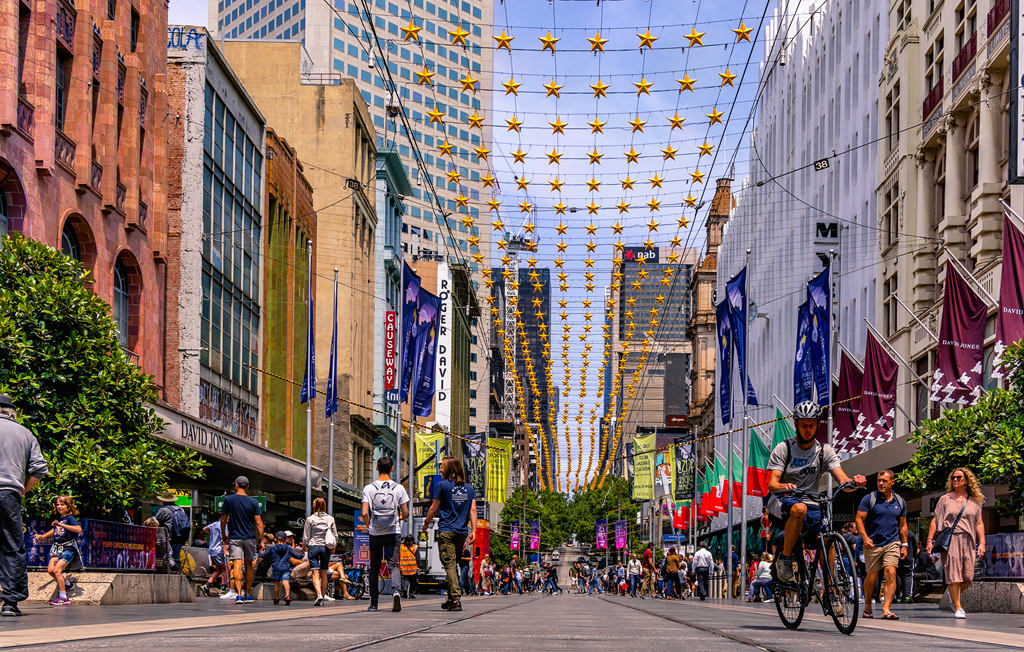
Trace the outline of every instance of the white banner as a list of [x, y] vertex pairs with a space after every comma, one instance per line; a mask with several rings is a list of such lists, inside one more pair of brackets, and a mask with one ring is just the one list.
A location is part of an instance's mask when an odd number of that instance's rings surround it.
[[444, 428], [451, 429], [451, 414], [452, 362], [453, 358], [452, 343], [452, 309], [453, 305], [451, 272], [447, 263], [443, 262], [437, 265], [437, 295], [440, 300], [440, 306], [438, 319], [437, 352], [435, 363], [435, 395], [434, 414], [436, 423]]

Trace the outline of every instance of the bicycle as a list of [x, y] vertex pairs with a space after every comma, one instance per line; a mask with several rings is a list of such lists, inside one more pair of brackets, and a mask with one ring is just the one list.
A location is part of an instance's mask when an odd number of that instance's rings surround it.
[[[852, 634], [856, 626], [859, 608], [859, 587], [853, 555], [845, 539], [832, 529], [832, 502], [838, 493], [855, 485], [850, 481], [837, 487], [831, 495], [795, 490], [776, 492], [777, 497], [787, 496], [816, 501], [821, 506], [821, 526], [814, 531], [804, 530], [793, 549], [793, 555], [797, 560], [794, 582], [782, 582], [777, 575], [777, 561], [772, 566], [772, 581], [771, 588], [779, 617], [788, 629], [797, 629], [813, 596], [818, 599], [826, 616], [830, 616], [839, 632], [846, 635]], [[814, 554], [809, 569], [804, 553], [805, 548]], [[816, 577], [820, 566], [822, 576]]]

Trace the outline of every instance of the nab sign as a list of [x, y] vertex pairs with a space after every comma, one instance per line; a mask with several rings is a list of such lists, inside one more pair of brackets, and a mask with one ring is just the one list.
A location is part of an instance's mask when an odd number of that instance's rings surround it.
[[634, 262], [640, 262], [641, 260], [647, 263], [659, 264], [659, 248], [655, 247], [651, 249], [647, 249], [644, 247], [625, 247], [623, 253], [623, 263]]

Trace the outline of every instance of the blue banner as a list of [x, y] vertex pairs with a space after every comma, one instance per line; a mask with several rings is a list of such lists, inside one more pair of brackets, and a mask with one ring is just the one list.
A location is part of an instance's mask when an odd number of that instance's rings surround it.
[[[84, 530], [74, 539], [81, 555], [80, 560], [75, 560], [69, 568], [116, 569], [155, 570], [157, 550], [157, 528], [93, 519], [82, 519], [80, 523]], [[31, 567], [47, 567], [53, 537], [36, 542], [34, 535], [44, 533], [52, 528], [52, 518], [29, 518], [24, 521], [24, 541], [27, 565]]]
[[808, 305], [810, 324], [810, 343], [811, 363], [818, 404], [823, 406], [830, 403], [830, 338], [831, 334], [830, 317], [831, 308], [830, 291], [830, 271], [828, 266], [807, 284]]
[[334, 290], [334, 302], [332, 336], [330, 351], [329, 366], [329, 371], [327, 381], [325, 407], [325, 417], [329, 419], [337, 412], [337, 387], [336, 383], [337, 369], [337, 335], [338, 329], [337, 312], [338, 308], [337, 297], [337, 271], [335, 271]]
[[732, 337], [738, 359], [740, 379], [747, 377], [747, 387], [746, 404], [751, 405], [759, 405], [749, 378], [745, 372], [746, 364], [746, 350], [748, 302], [746, 283], [746, 266], [735, 277], [726, 284], [726, 291], [729, 308], [729, 313], [732, 329]]
[[794, 386], [794, 405], [812, 399], [813, 385], [813, 377], [810, 346], [811, 342], [811, 323], [808, 303], [805, 302], [799, 306], [796, 339], [793, 382]]
[[416, 416], [426, 417], [432, 413], [435, 388], [434, 374], [438, 340], [437, 333], [440, 299], [420, 287], [419, 293], [416, 332], [413, 344], [415, 359], [413, 378], [413, 394], [412, 413]]
[[722, 423], [728, 425], [731, 421], [731, 399], [732, 351], [732, 338], [728, 302], [724, 300], [716, 306], [717, 341], [718, 345], [718, 367], [720, 374], [718, 387], [719, 391], [719, 401]]
[[312, 285], [313, 272], [311, 254], [308, 259], [307, 272], [307, 293], [308, 303], [307, 326], [307, 337], [306, 341], [307, 353], [302, 386], [300, 396], [300, 402], [305, 403], [316, 396], [316, 391], [314, 339], [314, 305]]
[[400, 356], [400, 402], [407, 401], [414, 369], [415, 358], [413, 348], [418, 311], [418, 304], [421, 281], [420, 277], [416, 275], [407, 263], [403, 263], [403, 301], [402, 324], [402, 342]]

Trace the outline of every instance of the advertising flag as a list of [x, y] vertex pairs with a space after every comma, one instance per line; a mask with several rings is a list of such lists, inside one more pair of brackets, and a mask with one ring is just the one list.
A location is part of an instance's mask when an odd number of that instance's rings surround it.
[[1004, 220], [1004, 248], [999, 301], [996, 329], [995, 356], [993, 362], [993, 377], [1002, 378], [1006, 371], [1003, 367], [1003, 357], [1006, 347], [1019, 341], [1024, 337], [1024, 235], [1007, 216]]
[[419, 292], [416, 334], [413, 345], [415, 358], [413, 374], [414, 390], [412, 413], [416, 416], [426, 417], [432, 413], [435, 388], [435, 364], [438, 340], [438, 321], [440, 306], [440, 299], [421, 288]]
[[397, 312], [390, 310], [385, 312], [384, 335], [384, 390], [390, 393], [397, 387], [397, 331], [398, 327], [397, 320]]
[[520, 522], [516, 520], [511, 522], [510, 548], [513, 550], [520, 550]]
[[307, 354], [305, 364], [303, 380], [300, 393], [300, 402], [304, 403], [316, 397], [316, 388], [314, 330], [313, 271], [310, 264], [308, 272], [307, 292], [308, 302], [306, 343]]
[[728, 498], [726, 493], [728, 480], [727, 475], [727, 468], [716, 451], [714, 462], [714, 479], [715, 483], [713, 491], [714, 509], [718, 512], [725, 512], [728, 508]]
[[[417, 466], [424, 465], [416, 471], [417, 489], [422, 490], [428, 477], [438, 473], [438, 465], [441, 460], [434, 457], [437, 450], [442, 450], [442, 457], [445, 443], [445, 434], [438, 432], [422, 432], [415, 435], [415, 449], [417, 460]], [[425, 464], [429, 460], [431, 461]]]
[[737, 275], [726, 284], [727, 297], [729, 305], [732, 334], [732, 341], [735, 348], [739, 367], [739, 376], [741, 384], [743, 378], [747, 377], [747, 404], [757, 406], [758, 401], [749, 378], [745, 375], [746, 361], [745, 357], [749, 298], [747, 294], [746, 277], [747, 270], [745, 266]]
[[713, 510], [711, 510], [709, 489], [710, 467], [706, 464], [704, 472], [697, 472], [697, 490], [694, 498], [699, 502], [696, 513], [696, 517], [700, 520], [706, 520], [708, 516]]
[[634, 448], [634, 479], [632, 496], [633, 500], [654, 500], [654, 484], [655, 478], [654, 455], [653, 451], [656, 447], [656, 434], [634, 436], [633, 442]]
[[839, 382], [835, 397], [836, 404], [834, 408], [833, 427], [833, 440], [836, 450], [845, 450], [848, 442], [850, 442], [857, 425], [857, 417], [860, 411], [860, 398], [862, 390], [864, 374], [857, 365], [846, 353], [842, 352], [840, 358], [840, 367]]
[[626, 520], [619, 520], [614, 523], [615, 549], [620, 550], [627, 548], [627, 535]]
[[774, 425], [772, 443], [771, 447], [773, 451], [778, 444], [796, 436], [795, 428], [790, 419], [784, 416], [780, 409], [776, 408], [776, 419]]
[[658, 498], [666, 497], [672, 499], [674, 494], [673, 487], [673, 479], [675, 467], [674, 456], [674, 446], [667, 447], [659, 446], [655, 456], [655, 497]]
[[529, 546], [530, 550], [539, 550], [540, 546], [540, 520], [535, 520], [529, 522], [530, 532], [530, 539]]
[[811, 328], [810, 311], [808, 302], [804, 302], [799, 306], [798, 315], [793, 381], [794, 385], [794, 405], [805, 401], [812, 400], [814, 381], [810, 348], [811, 344]]
[[676, 529], [688, 529], [692, 503], [689, 499], [682, 501], [676, 501], [672, 516], [672, 527]]
[[743, 467], [741, 458], [734, 450], [732, 453], [732, 465], [731, 476], [729, 486], [729, 493], [734, 507], [742, 507], [743, 503], [742, 485], [743, 475]]
[[338, 301], [338, 293], [337, 272], [335, 272], [334, 289], [334, 299], [332, 336], [329, 361], [329, 369], [326, 388], [325, 409], [325, 417], [329, 419], [333, 414], [337, 412], [337, 387], [336, 383], [337, 371], [337, 341], [338, 323], [337, 319]]
[[486, 432], [469, 433], [461, 442], [467, 482], [475, 489], [477, 497], [486, 495], [487, 460]]
[[488, 447], [486, 454], [486, 460], [487, 478], [485, 484], [487, 501], [502, 503], [506, 502], [506, 492], [511, 459], [512, 440], [489, 437], [487, 441]]
[[946, 263], [946, 284], [939, 332], [938, 359], [931, 389], [931, 400], [944, 403], [955, 403], [964, 407], [975, 403], [982, 393], [983, 347], [987, 307], [983, 300], [973, 292], [952, 264]]
[[693, 442], [683, 443], [677, 442], [674, 447], [674, 460], [675, 464], [674, 481], [674, 499], [681, 500], [685, 497], [692, 496], [694, 489], [694, 483], [695, 461], [692, 454], [692, 450], [695, 444]]
[[824, 406], [830, 403], [830, 393], [831, 303], [830, 270], [827, 265], [824, 270], [807, 284], [807, 301], [810, 323], [810, 346], [812, 374], [817, 395], [817, 404]]
[[401, 360], [400, 367], [400, 400], [403, 402], [407, 401], [415, 364], [414, 342], [418, 315], [418, 305], [421, 280], [407, 263], [403, 263], [403, 295]]
[[722, 424], [729, 424], [731, 420], [731, 379], [733, 366], [732, 361], [732, 335], [729, 315], [728, 302], [724, 300], [716, 306], [716, 316], [718, 351], [717, 366], [719, 370], [719, 398], [718, 403], [720, 408]]
[[[867, 339], [860, 405], [860, 411], [854, 436], [861, 441], [867, 440], [886, 441], [891, 437], [891, 431], [894, 421], [896, 383], [898, 370], [897, 364], [869, 331]], [[852, 450], [852, 446], [847, 446], [847, 450]]]
[[598, 519], [596, 522], [596, 549], [607, 549], [607, 519]]
[[634, 496], [635, 486], [634, 444], [631, 442], [627, 442], [624, 447], [625, 453], [625, 462], [629, 485], [630, 496]]
[[748, 449], [747, 482], [747, 495], [762, 497], [769, 496], [768, 483], [770, 476], [768, 465], [771, 451], [754, 429], [750, 429], [749, 433], [750, 441]]

